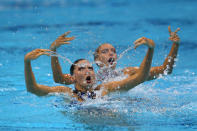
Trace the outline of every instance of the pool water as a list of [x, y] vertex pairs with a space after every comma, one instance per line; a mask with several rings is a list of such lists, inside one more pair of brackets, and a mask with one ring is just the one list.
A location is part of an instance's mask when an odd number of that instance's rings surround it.
[[[197, 68], [196, 64], [197, 50], [197, 14], [197, 1], [193, 0], [148, 0], [119, 0], [115, 1], [109, 0], [75, 0], [71, 1], [55, 0], [51, 1], [45, 0], [0, 0], [0, 7], [0, 75], [0, 129], [3, 130], [130, 130], [135, 131], [168, 131], [197, 130]], [[39, 97], [27, 92], [24, 80], [24, 55], [33, 49], [40, 48], [48, 49], [53, 41], [60, 35], [67, 31], [72, 31], [70, 36], [76, 36], [76, 39], [72, 41], [70, 45], [64, 45], [58, 49], [58, 53], [72, 61], [81, 58], [86, 58], [93, 62], [93, 52], [101, 43], [108, 42], [113, 44], [117, 49], [117, 53], [120, 54], [129, 48], [133, 46], [133, 42], [140, 37], [144, 36], [153, 39], [156, 44], [152, 66], [160, 66], [170, 50], [172, 44], [168, 39], [168, 24], [175, 30], [178, 26], [182, 30], [178, 33], [181, 39], [178, 58], [172, 74], [152, 81], [146, 82], [124, 93], [117, 92], [109, 95], [101, 99], [87, 101], [81, 104], [70, 104], [70, 100], [67, 96], [60, 94], [54, 94], [44, 97]], [[38, 83], [52, 86], [59, 85], [53, 81], [50, 63], [50, 58], [46, 56], [42, 56], [31, 63]], [[140, 47], [136, 50], [131, 50], [124, 54], [117, 66], [119, 69], [130, 66], [139, 66], [148, 48]], [[70, 63], [60, 58], [60, 60], [63, 72], [69, 73]], [[94, 63], [95, 70], [99, 70], [98, 69]], [[73, 88], [73, 84], [69, 87]]]

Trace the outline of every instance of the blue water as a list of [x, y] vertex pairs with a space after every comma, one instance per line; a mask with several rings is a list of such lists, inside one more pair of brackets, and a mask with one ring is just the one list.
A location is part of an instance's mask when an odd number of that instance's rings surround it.
[[[74, 0], [70, 1], [56, 0], [51, 1], [45, 0], [0, 0], [0, 7], [0, 86], [0, 129], [3, 130], [115, 130], [150, 131], [166, 131], [197, 130], [197, 70], [196, 66], [197, 48], [197, 14], [197, 0], [119, 0], [115, 1], [109, 0]], [[73, 32], [69, 36], [76, 36], [76, 39], [69, 45], [62, 46], [57, 52], [73, 61], [79, 58], [86, 58], [91, 61], [93, 61], [92, 53], [99, 44], [106, 42], [112, 43], [117, 49], [118, 54], [129, 48], [137, 38], [144, 36], [153, 39], [156, 45], [153, 61], [153, 66], [158, 66], [162, 64], [171, 47], [171, 43], [168, 39], [168, 24], [174, 30], [178, 27], [182, 28], [179, 34], [181, 41], [177, 62], [172, 74], [152, 81], [146, 82], [125, 93], [115, 93], [98, 100], [92, 101], [88, 101], [80, 105], [69, 105], [70, 101], [68, 97], [63, 95], [51, 95], [44, 97], [38, 97], [26, 91], [24, 80], [24, 55], [31, 50], [38, 48], [49, 48], [50, 44], [60, 35], [69, 30]], [[42, 56], [31, 63], [38, 83], [53, 86], [58, 85], [53, 81], [50, 63], [50, 58], [46, 56]], [[145, 54], [146, 47], [140, 47], [136, 50], [131, 50], [124, 55], [119, 61], [118, 68], [122, 68], [130, 66], [139, 66]], [[69, 73], [70, 64], [60, 59], [61, 65], [64, 72]], [[95, 70], [98, 70], [95, 64]]]

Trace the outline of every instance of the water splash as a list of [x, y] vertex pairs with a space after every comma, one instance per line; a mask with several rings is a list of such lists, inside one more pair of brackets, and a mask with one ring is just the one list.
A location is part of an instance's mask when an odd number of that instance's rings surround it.
[[49, 55], [51, 56], [55, 56], [61, 58], [64, 62], [64, 63], [68, 62], [71, 66], [73, 64], [70, 59], [64, 56], [57, 53], [58, 52], [51, 51], [47, 53], [51, 54]]
[[121, 59], [127, 52], [134, 49], [134, 47], [133, 46], [129, 46], [128, 48], [121, 53], [120, 54], [118, 57], [117, 61]]

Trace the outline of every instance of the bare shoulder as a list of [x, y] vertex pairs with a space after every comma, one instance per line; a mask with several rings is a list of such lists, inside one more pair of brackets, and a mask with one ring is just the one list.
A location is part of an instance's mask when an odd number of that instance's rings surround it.
[[124, 74], [132, 75], [136, 74], [136, 73], [139, 69], [139, 67], [128, 67], [123, 69]]
[[64, 86], [57, 86], [50, 88], [52, 89], [52, 93], [53, 92], [65, 93], [72, 94], [72, 92], [73, 92], [71, 88]]

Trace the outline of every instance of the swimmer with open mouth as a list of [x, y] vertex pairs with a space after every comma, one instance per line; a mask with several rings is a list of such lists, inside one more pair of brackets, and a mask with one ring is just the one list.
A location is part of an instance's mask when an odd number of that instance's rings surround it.
[[[145, 81], [145, 80], [149, 73], [151, 64], [152, 62], [152, 58], [154, 50], [154, 42], [150, 42], [143, 39], [145, 38], [141, 38], [136, 41], [133, 43], [137, 46], [141, 45], [145, 45], [149, 48], [144, 59], [142, 62], [138, 72], [135, 76], [129, 76], [124, 79], [117, 81], [113, 81], [105, 83], [102, 83], [94, 88], [95, 80], [95, 74], [92, 66], [89, 61], [88, 61], [84, 59], [80, 59], [74, 62], [71, 67], [70, 69], [70, 73], [74, 81], [75, 90], [72, 90], [71, 88], [63, 86], [59, 86], [51, 87], [43, 85], [37, 84], [36, 80], [31, 67], [31, 61], [38, 58], [39, 56], [44, 55], [50, 55], [50, 50], [44, 49], [37, 49], [27, 53], [24, 59], [25, 67], [25, 75], [26, 87], [28, 91], [35, 94], [39, 96], [43, 96], [53, 92], [60, 93], [66, 93], [73, 97], [75, 97], [80, 101], [84, 101], [83, 97], [81, 96], [83, 95], [87, 96], [89, 98], [94, 99], [96, 95], [95, 95], [94, 91], [97, 90], [101, 90], [101, 96], [107, 95], [108, 93], [113, 92], [117, 90], [128, 90], [135, 87], [136, 86]], [[114, 47], [109, 50], [106, 49], [102, 50], [103, 54], [107, 53], [108, 54], [109, 54], [107, 58], [105, 60], [108, 65], [114, 65], [116, 62], [117, 56], [115, 53]], [[55, 43], [56, 46], [60, 46], [62, 44]], [[55, 49], [51, 51], [55, 51], [57, 49], [53, 48]], [[55, 61], [56, 63], [59, 61]]]
[[[106, 78], [105, 75], [108, 71], [115, 72], [116, 72], [117, 59], [117, 55], [116, 50], [112, 45], [108, 43], [103, 43], [105, 44], [101, 44], [95, 51], [94, 55], [94, 59], [100, 69], [98, 72], [100, 72], [103, 74], [98, 74], [98, 76], [103, 76], [103, 78], [99, 78], [102, 80]], [[172, 73], [174, 62], [175, 64], [175, 59], [177, 56], [180, 40], [179, 35], [178, 37], [177, 33], [180, 29], [181, 28], [177, 28], [174, 32], [171, 31], [171, 27], [169, 25], [168, 29], [170, 37], [169, 38], [173, 43], [173, 44], [170, 51], [168, 55], [161, 66], [152, 67], [150, 70], [149, 76], [147, 80], [151, 80], [155, 79], [161, 75], [159, 74], [165, 74], [165, 72], [168, 74]], [[120, 71], [126, 75], [134, 75], [139, 71], [139, 67], [127, 67], [123, 69]], [[153, 40], [142, 37], [143, 38], [138, 40], [143, 41], [147, 41], [151, 42]], [[117, 75], [119, 74], [117, 73], [116, 73]], [[103, 68], [104, 67], [106, 68]]]

